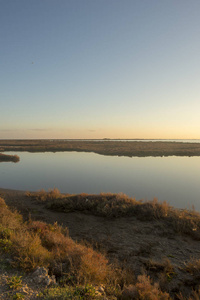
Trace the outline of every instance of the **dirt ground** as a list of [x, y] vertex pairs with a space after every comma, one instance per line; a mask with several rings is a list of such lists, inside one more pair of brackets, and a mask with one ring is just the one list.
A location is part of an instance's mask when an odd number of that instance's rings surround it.
[[146, 270], [151, 277], [157, 279], [162, 276], [162, 272], [166, 265], [173, 265], [174, 270], [163, 284], [167, 285], [170, 293], [177, 293], [181, 292], [185, 294], [191, 287], [195, 288], [199, 281], [194, 275], [187, 272], [185, 266], [192, 259], [199, 259], [200, 255], [200, 242], [186, 235], [175, 235], [171, 227], [162, 221], [158, 220], [152, 221], [140, 221], [134, 217], [131, 217], [112, 219], [90, 215], [78, 212], [68, 213], [56, 212], [46, 209], [43, 204], [37, 202], [31, 198], [26, 196], [25, 192], [12, 190], [0, 189], [0, 196], [5, 200], [7, 205], [15, 208], [22, 213], [25, 219], [31, 218], [44, 221], [51, 224], [55, 222], [68, 228], [70, 237], [75, 240], [79, 241], [86, 241], [97, 249], [101, 250], [107, 255], [111, 262], [117, 261], [133, 270], [136, 277]]

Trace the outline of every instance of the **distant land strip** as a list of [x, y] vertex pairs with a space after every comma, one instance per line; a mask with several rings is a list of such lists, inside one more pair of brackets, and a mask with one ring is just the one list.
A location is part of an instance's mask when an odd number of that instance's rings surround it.
[[163, 141], [154, 142], [127, 141], [116, 141], [108, 140], [110, 141], [101, 140], [103, 141], [87, 140], [57, 140], [0, 140], [0, 152], [11, 151], [43, 152], [56, 152], [67, 151], [88, 152], [92, 152], [104, 155], [117, 156], [139, 157], [158, 156], [200, 156], [200, 143], [167, 142]]
[[0, 153], [0, 162], [15, 162], [15, 163], [19, 161], [20, 160], [19, 156], [15, 155], [7, 155]]

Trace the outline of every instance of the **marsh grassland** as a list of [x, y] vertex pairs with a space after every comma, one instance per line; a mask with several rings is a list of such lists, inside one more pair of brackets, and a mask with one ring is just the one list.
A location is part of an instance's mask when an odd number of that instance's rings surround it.
[[[6, 299], [8, 291], [13, 298], [19, 293], [27, 299], [147, 299], [199, 299], [200, 257], [200, 214], [194, 211], [179, 210], [169, 206], [166, 202], [160, 203], [155, 199], [148, 202], [137, 201], [123, 194], [107, 194], [93, 195], [83, 194], [77, 195], [61, 194], [56, 188], [47, 192], [43, 190], [35, 193], [5, 190], [0, 189], [1, 198], [0, 223], [0, 247], [2, 256], [7, 259], [0, 262], [4, 270], [1, 279], [3, 283], [0, 289]], [[57, 284], [53, 284], [48, 287], [42, 284], [35, 285], [31, 279], [37, 267], [44, 267], [48, 269], [49, 277], [55, 276]], [[20, 277], [22, 287], [14, 289], [13, 277], [14, 272], [18, 277], [18, 286]], [[23, 287], [27, 285], [27, 294], [25, 294]], [[11, 288], [7, 285], [11, 280]]]
[[149, 156], [173, 156], [171, 155], [180, 156], [200, 156], [200, 143], [193, 143], [171, 142], [150, 142], [128, 141], [114, 141], [110, 140], [108, 141], [100, 140], [102, 141], [84, 140], [0, 140], [0, 152], [11, 151], [18, 151], [41, 152], [48, 152], [69, 151], [73, 151], [92, 152], [104, 155], [131, 156], [129, 157], [136, 156], [142, 157]]

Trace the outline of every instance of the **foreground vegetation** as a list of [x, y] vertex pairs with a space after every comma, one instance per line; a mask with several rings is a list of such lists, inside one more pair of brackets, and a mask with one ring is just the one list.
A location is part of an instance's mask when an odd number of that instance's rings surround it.
[[107, 155], [128, 156], [132, 157], [133, 156], [145, 157], [146, 156], [169, 156], [173, 155], [180, 156], [200, 156], [200, 143], [193, 143], [171, 142], [154, 142], [122, 141], [104, 140], [98, 141], [92, 140], [86, 141], [88, 140], [0, 140], [0, 152], [9, 151], [19, 151], [40, 152], [51, 151], [49, 152], [66, 151], [71, 151], [94, 152], [100, 154]]
[[[29, 211], [25, 217], [26, 223], [18, 212], [9, 209], [4, 200], [0, 199], [0, 293], [4, 299], [110, 299], [134, 299], [138, 300], [175, 299], [199, 299], [200, 295], [199, 284], [200, 273], [199, 244], [199, 225], [200, 215], [194, 211], [179, 210], [171, 207], [166, 203], [159, 203], [156, 199], [148, 202], [137, 201], [122, 194], [80, 195], [64, 195], [55, 189], [48, 192], [42, 191], [34, 193], [28, 193], [24, 200], [28, 204], [37, 202], [38, 208], [45, 206], [58, 211], [65, 211], [67, 220], [70, 213], [73, 219], [79, 213], [80, 222], [83, 222], [83, 214], [88, 221], [91, 214], [94, 221], [93, 226], [100, 226], [109, 219], [108, 228], [116, 223], [122, 224], [120, 219], [124, 219], [124, 226], [128, 226], [131, 219], [132, 228], [123, 227], [121, 233], [126, 235], [128, 229], [142, 241], [133, 238], [133, 242], [125, 245], [132, 245], [133, 250], [126, 252], [130, 259], [123, 255], [123, 251], [119, 252], [119, 256], [112, 255], [113, 247], [109, 248], [112, 252], [107, 252], [106, 248], [90, 243], [86, 240], [78, 243], [70, 238], [66, 227], [61, 226], [56, 223], [48, 224], [37, 219], [27, 218]], [[40, 272], [49, 274], [46, 279], [51, 281], [50, 285], [42, 284], [39, 280], [35, 287], [36, 291], [31, 297], [28, 293], [26, 285], [30, 286], [34, 280], [33, 274]], [[160, 256], [158, 249], [163, 242], [170, 243], [174, 248]], [[117, 239], [117, 231], [113, 237], [117, 242], [113, 245], [120, 248], [125, 246], [122, 242], [123, 237]], [[181, 255], [176, 253], [180, 251], [177, 245], [181, 242]], [[156, 231], [149, 240], [150, 232]], [[76, 217], [72, 226], [76, 226], [77, 219]], [[192, 251], [191, 242], [197, 251]], [[153, 255], [150, 248], [158, 253]], [[136, 234], [143, 227], [140, 235]], [[96, 218], [101, 221], [95, 223]], [[138, 269], [137, 265], [144, 266]], [[167, 238], [162, 238], [164, 233]], [[59, 212], [56, 216], [59, 220]]]
[[[106, 248], [93, 244], [93, 248], [86, 240], [78, 243], [71, 239], [67, 228], [61, 226], [57, 223], [48, 224], [37, 219], [27, 218], [30, 211], [27, 210], [26, 223], [19, 213], [7, 207], [4, 200], [0, 197], [0, 299], [15, 299], [97, 299], [146, 300], [167, 299], [194, 300], [200, 298], [200, 287], [199, 283], [200, 273], [199, 243], [200, 231], [200, 214], [194, 211], [179, 210], [169, 206], [166, 202], [160, 204], [156, 199], [148, 202], [137, 201], [123, 194], [77, 195], [63, 195], [56, 188], [47, 192], [43, 190], [35, 193], [28, 193], [24, 200], [28, 204], [37, 202], [38, 207], [46, 206], [52, 210], [65, 212], [68, 220], [67, 212], [74, 218], [78, 211], [81, 223], [84, 215], [88, 221], [90, 214], [94, 220], [93, 226], [100, 226], [109, 219], [108, 228], [116, 222], [122, 224], [120, 220], [124, 219], [124, 226], [120, 234], [126, 234], [129, 229], [134, 236], [143, 227], [138, 236], [141, 241], [133, 238], [132, 250], [127, 252], [128, 257], [132, 256], [132, 260], [123, 255], [123, 251], [119, 252], [119, 256], [112, 255], [113, 247], [109, 248], [112, 253], [107, 252]], [[31, 294], [28, 289], [33, 283], [37, 274], [36, 278], [40, 279], [39, 272], [43, 272], [50, 284], [39, 281], [35, 285], [35, 292]], [[160, 256], [158, 250], [163, 242], [173, 245], [174, 249]], [[115, 247], [125, 247], [122, 243], [122, 236], [117, 239], [116, 232], [114, 236], [116, 242]], [[148, 238], [150, 231], [156, 230], [152, 237], [154, 241]], [[175, 253], [180, 251], [176, 246], [181, 243], [181, 254]], [[132, 228], [127, 228], [131, 219]], [[197, 251], [192, 251], [191, 242]], [[151, 248], [156, 252], [156, 256], [151, 252]], [[146, 238], [144, 229], [148, 229]], [[76, 226], [77, 218], [72, 225]], [[139, 270], [136, 265], [143, 266]], [[95, 223], [96, 218], [101, 222]], [[164, 233], [167, 238], [162, 238]], [[59, 212], [56, 216], [59, 220]], [[137, 265], [137, 259], [141, 264]]]
[[159, 202], [156, 198], [151, 201], [137, 201], [133, 198], [131, 198], [124, 194], [101, 193], [100, 195], [89, 195], [84, 193], [79, 195], [61, 194], [57, 188], [49, 191], [42, 190], [36, 193], [27, 193], [28, 196], [34, 198], [38, 201], [45, 203], [45, 206], [50, 209], [55, 211], [66, 212], [79, 211], [90, 214], [111, 218], [115, 218], [133, 216], [140, 220], [147, 220], [149, 221], [157, 219], [162, 219], [168, 227], [172, 227], [175, 232], [180, 233], [187, 234], [200, 241], [200, 213], [194, 210], [191, 211], [187, 210], [182, 210], [172, 207], [166, 202]]
[[[52, 225], [39, 221], [33, 221], [23, 222], [22, 216], [15, 211], [13, 212], [7, 207], [3, 199], [0, 197], [0, 250], [1, 256], [6, 254], [13, 258], [9, 266], [22, 269], [29, 273], [38, 267], [47, 267], [51, 276], [55, 274], [57, 285], [53, 284], [51, 288], [46, 289], [40, 286], [40, 288], [36, 298], [43, 299], [170, 299], [170, 295], [159, 287], [159, 283], [155, 283], [144, 273], [135, 278], [133, 272], [125, 268], [123, 269], [116, 265], [109, 263], [107, 258], [102, 254], [83, 244], [79, 244], [73, 241], [68, 235], [68, 230], [56, 224]], [[23, 299], [26, 294], [17, 292], [23, 285], [23, 281], [27, 275], [22, 273], [23, 275], [18, 276], [14, 274], [7, 278], [7, 287], [9, 291], [3, 299]], [[3, 266], [1, 259], [0, 266]]]
[[8, 155], [0, 153], [0, 162], [7, 162], [11, 161], [9, 162], [15, 162], [13, 163], [19, 162], [20, 159], [19, 156], [15, 155]]

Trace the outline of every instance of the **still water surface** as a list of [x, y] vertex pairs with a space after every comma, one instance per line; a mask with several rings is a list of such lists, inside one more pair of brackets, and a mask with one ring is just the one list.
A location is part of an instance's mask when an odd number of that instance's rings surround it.
[[[37, 153], [17, 152], [20, 157], [20, 162], [15, 164], [8, 162], [0, 163], [0, 187], [5, 188], [34, 191], [44, 188], [45, 190], [56, 187], [62, 192], [67, 193], [91, 193], [110, 192], [117, 193], [121, 192], [137, 199], [151, 200], [156, 196], [160, 202], [165, 200], [174, 206], [181, 208], [192, 208], [192, 204], [200, 212], [200, 157], [128, 157], [106, 156], [91, 153], [69, 152], [45, 153]], [[7, 154], [17, 154], [9, 152]]]

